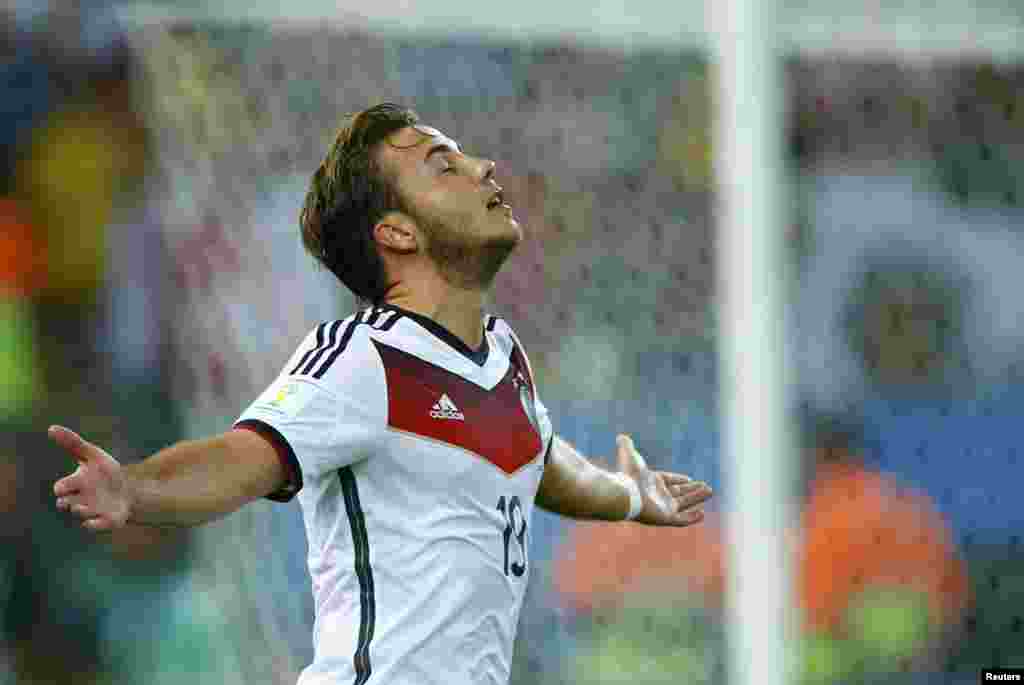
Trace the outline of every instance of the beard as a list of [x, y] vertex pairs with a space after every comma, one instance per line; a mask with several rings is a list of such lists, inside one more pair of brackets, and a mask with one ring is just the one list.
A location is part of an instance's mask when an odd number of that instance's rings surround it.
[[460, 228], [454, 230], [440, 222], [426, 220], [424, 216], [418, 223], [422, 226], [428, 237], [427, 255], [434, 261], [445, 281], [456, 288], [479, 290], [490, 288], [497, 274], [519, 242], [518, 235], [502, 235], [487, 237], [479, 237], [470, 230]]

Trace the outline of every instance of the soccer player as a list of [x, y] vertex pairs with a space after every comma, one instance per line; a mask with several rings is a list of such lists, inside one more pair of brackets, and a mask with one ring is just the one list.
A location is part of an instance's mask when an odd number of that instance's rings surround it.
[[618, 436], [619, 473], [597, 468], [557, 435], [538, 395], [525, 350], [506, 321], [484, 312], [484, 300], [498, 271], [523, 234], [494, 176], [495, 163], [469, 155], [445, 134], [420, 123], [412, 110], [385, 103], [357, 113], [340, 132], [313, 177], [300, 217], [303, 245], [367, 306], [350, 317], [317, 325], [271, 384], [223, 435], [175, 444], [140, 462], [126, 466], [66, 428], [51, 426], [49, 436], [77, 460], [79, 468], [53, 485], [58, 508], [73, 513], [91, 531], [106, 531], [129, 524], [194, 526], [221, 517], [260, 497], [284, 502], [297, 495], [304, 515], [315, 604], [314, 661], [300, 675], [299, 685], [351, 683], [401, 685], [488, 685], [508, 683], [516, 625], [529, 572], [529, 528], [534, 504], [568, 517], [683, 527], [700, 521], [710, 488], [683, 475], [649, 470], [628, 436]]

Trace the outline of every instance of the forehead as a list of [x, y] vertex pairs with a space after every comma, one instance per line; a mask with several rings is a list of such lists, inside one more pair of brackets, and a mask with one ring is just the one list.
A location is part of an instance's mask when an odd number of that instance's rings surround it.
[[457, 142], [437, 129], [426, 125], [418, 124], [403, 128], [388, 136], [387, 141], [389, 145], [383, 146], [386, 156], [398, 159], [409, 158], [421, 159], [430, 150], [439, 146], [444, 146], [457, 151], [462, 151]]

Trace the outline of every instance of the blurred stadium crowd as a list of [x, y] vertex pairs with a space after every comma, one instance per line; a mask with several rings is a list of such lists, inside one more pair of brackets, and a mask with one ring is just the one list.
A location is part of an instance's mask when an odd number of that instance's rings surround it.
[[[260, 503], [202, 531], [129, 528], [109, 538], [91, 539], [54, 510], [48, 488], [72, 466], [45, 442], [45, 425], [64, 422], [124, 460], [136, 460], [175, 440], [225, 429], [315, 322], [344, 315], [355, 303], [301, 252], [295, 219], [306, 181], [341, 115], [387, 99], [405, 102], [468, 149], [491, 156], [529, 238], [498, 280], [493, 303], [526, 342], [558, 430], [590, 456], [610, 456], [616, 432], [630, 431], [652, 465], [686, 472], [720, 489], [716, 398], [711, 73], [704, 55], [680, 51], [617, 52], [575, 45], [394, 38], [344, 27], [122, 22], [103, 0], [0, 10], [0, 39], [9, 58], [0, 67], [0, 420], [5, 438], [0, 445], [0, 683], [180, 683], [290, 683], [310, 657], [311, 607], [298, 505]], [[982, 666], [1024, 666], [1024, 514], [1015, 491], [1024, 472], [1017, 439], [1024, 377], [1024, 306], [1014, 294], [1024, 245], [1024, 67], [960, 62], [832, 59], [791, 59], [786, 138], [791, 185], [791, 345], [801, 406], [800, 517], [791, 534], [802, 635], [797, 654], [802, 682], [973, 682]], [[723, 682], [722, 596], [728, 532], [716, 515], [699, 528], [657, 533], [632, 525], [574, 525], [541, 513], [534, 525], [534, 569], [517, 645], [514, 683]]]

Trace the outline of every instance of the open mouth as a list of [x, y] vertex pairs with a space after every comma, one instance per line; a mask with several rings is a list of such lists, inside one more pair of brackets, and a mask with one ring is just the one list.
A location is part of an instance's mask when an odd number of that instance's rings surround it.
[[502, 191], [497, 191], [488, 202], [486, 206], [488, 210], [494, 209], [499, 207], [506, 206], [504, 200]]

